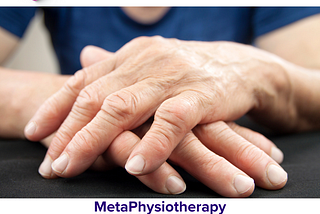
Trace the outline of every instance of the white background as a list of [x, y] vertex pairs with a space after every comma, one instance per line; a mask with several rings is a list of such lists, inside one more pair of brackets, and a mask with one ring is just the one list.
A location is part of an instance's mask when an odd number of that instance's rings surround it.
[[[320, 213], [319, 203], [320, 199], [224, 199], [220, 198], [204, 199], [167, 199], [163, 198], [155, 199], [145, 199], [141, 198], [131, 199], [104, 199], [98, 198], [100, 199], [0, 199], [0, 213], [17, 214], [29, 213], [36, 214], [84, 214], [105, 213], [103, 212], [95, 212], [95, 201], [106, 201], [106, 204], [115, 204], [117, 201], [120, 204], [129, 204], [129, 201], [140, 201], [145, 204], [161, 204], [164, 200], [166, 204], [173, 203], [182, 201], [185, 204], [226, 204], [223, 214], [307, 214]], [[146, 213], [132, 212], [119, 212], [119, 214], [130, 214], [135, 213], [144, 214]], [[183, 214], [182, 212], [164, 212], [170, 214]], [[185, 214], [195, 214], [198, 212], [188, 212]], [[210, 212], [200, 212], [198, 213], [210, 214]], [[157, 214], [161, 212], [153, 212], [150, 214]], [[111, 212], [114, 214], [118, 214], [118, 212]], [[214, 214], [219, 214], [219, 212], [214, 212]]]

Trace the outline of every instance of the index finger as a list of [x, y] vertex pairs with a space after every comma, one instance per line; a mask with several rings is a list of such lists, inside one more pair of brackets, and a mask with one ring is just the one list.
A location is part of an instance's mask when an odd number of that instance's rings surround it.
[[81, 90], [86, 86], [103, 76], [111, 72], [115, 68], [116, 60], [115, 56], [108, 59], [78, 71], [71, 77], [59, 91], [52, 96], [40, 107], [36, 113], [31, 119], [25, 128], [25, 134], [26, 138], [32, 141], [39, 141], [48, 136], [57, 130], [69, 113]]

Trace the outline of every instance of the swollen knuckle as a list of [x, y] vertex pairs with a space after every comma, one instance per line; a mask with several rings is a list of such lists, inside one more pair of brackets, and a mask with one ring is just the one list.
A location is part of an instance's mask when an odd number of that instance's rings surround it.
[[85, 157], [89, 156], [94, 154], [97, 149], [99, 145], [99, 136], [97, 135], [93, 132], [85, 127], [81, 130], [81, 131], [77, 133], [75, 138], [73, 140], [73, 149], [74, 149], [79, 152]]
[[182, 100], [179, 104], [180, 105], [171, 104], [167, 102], [159, 108], [155, 115], [155, 118], [165, 122], [165, 123], [169, 125], [176, 131], [181, 132], [186, 132], [190, 127], [192, 125], [187, 122], [190, 121], [190, 120], [192, 112], [192, 108], [189, 103]]
[[104, 104], [103, 104], [101, 109], [105, 112], [106, 112], [110, 115], [115, 118], [126, 120], [131, 116], [135, 114], [137, 106], [138, 99], [137, 98], [134, 94], [126, 90], [121, 90], [110, 95], [105, 99]]
[[95, 84], [93, 84], [84, 88], [80, 93], [76, 100], [75, 104], [74, 104], [76, 108], [88, 110], [93, 109], [99, 108], [100, 106], [100, 101], [99, 97], [98, 88]]
[[152, 125], [157, 126], [159, 126], [159, 128], [164, 125], [168, 128], [167, 131], [174, 135], [181, 134], [187, 131], [187, 129], [184, 125], [184, 121], [178, 116], [170, 112], [170, 114], [166, 114], [165, 115], [166, 111], [157, 111], [155, 117], [156, 122]]

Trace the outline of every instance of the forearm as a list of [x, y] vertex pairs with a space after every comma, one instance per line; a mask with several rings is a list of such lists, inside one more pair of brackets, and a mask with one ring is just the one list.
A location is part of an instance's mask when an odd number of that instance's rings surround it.
[[[20, 82], [17, 78], [18, 76], [16, 71], [12, 72], [7, 69], [0, 68], [0, 97], [1, 95], [0, 104], [0, 111], [1, 109], [0, 118], [1, 116], [0, 125], [0, 137], [22, 137], [23, 133], [20, 129], [20, 123], [24, 124], [24, 119], [18, 107], [19, 103], [21, 105], [23, 104], [13, 98], [17, 96], [16, 95], [17, 91], [21, 91], [19, 90], [20, 84], [14, 84]], [[26, 102], [25, 105], [29, 105]]]
[[320, 129], [320, 70], [305, 69], [301, 67], [295, 66], [290, 73], [292, 77], [293, 102], [295, 106], [296, 115], [297, 119], [296, 130], [301, 131], [309, 130]]
[[273, 93], [269, 93], [266, 91], [260, 94], [261, 105], [248, 113], [256, 120], [266, 125], [273, 130], [280, 132], [296, 132], [320, 129], [320, 71], [318, 70], [304, 68], [291, 63], [276, 57], [274, 62], [280, 66], [275, 66], [276, 69], [268, 71], [264, 75], [266, 80], [270, 82], [273, 88]]
[[35, 72], [10, 70], [4, 68], [0, 68], [0, 97], [1, 95], [0, 104], [0, 137], [9, 138], [20, 138], [24, 136], [23, 132], [24, 128], [28, 121], [33, 115], [41, 104], [50, 96], [60, 88], [68, 77], [59, 75]]

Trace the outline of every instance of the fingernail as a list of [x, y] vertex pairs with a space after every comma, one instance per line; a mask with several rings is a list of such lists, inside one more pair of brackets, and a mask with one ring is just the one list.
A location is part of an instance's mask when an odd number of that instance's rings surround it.
[[132, 159], [130, 159], [127, 163], [125, 167], [127, 171], [133, 174], [138, 174], [142, 172], [145, 166], [145, 162], [143, 158], [139, 155], [134, 156]]
[[30, 136], [31, 136], [35, 133], [37, 126], [35, 122], [30, 122], [25, 128], [25, 135]]
[[43, 177], [47, 178], [51, 178], [53, 173], [51, 168], [52, 160], [50, 157], [51, 156], [46, 155], [46, 156], [44, 160], [40, 166], [38, 171]]
[[267, 172], [267, 176], [271, 184], [274, 184], [272, 185], [276, 186], [282, 183], [286, 180], [287, 180], [287, 173], [281, 168], [273, 164], [271, 164], [268, 168]]
[[238, 194], [242, 194], [246, 192], [250, 189], [251, 189], [254, 184], [254, 180], [253, 179], [246, 176], [241, 175], [237, 175], [234, 180], [234, 186], [238, 193]]
[[272, 158], [278, 163], [282, 163], [284, 156], [281, 150], [276, 147], [272, 147], [271, 152], [271, 158]]
[[61, 156], [52, 163], [52, 168], [54, 171], [59, 173], [62, 174], [65, 170], [69, 162], [69, 159], [67, 154], [64, 154]]
[[186, 185], [182, 180], [175, 176], [171, 176], [167, 179], [166, 183], [166, 187], [168, 191], [172, 194], [179, 194], [185, 191], [186, 187]]

